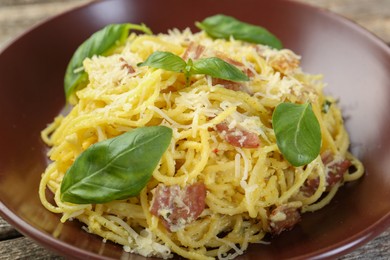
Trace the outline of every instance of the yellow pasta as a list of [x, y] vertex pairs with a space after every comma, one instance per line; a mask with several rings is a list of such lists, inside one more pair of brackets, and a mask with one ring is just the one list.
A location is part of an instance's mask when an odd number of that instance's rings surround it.
[[[151, 35], [131, 35], [124, 46], [106, 57], [96, 56], [84, 60], [84, 68], [89, 77], [89, 85], [76, 93], [78, 100], [68, 114], [59, 116], [42, 133], [42, 138], [51, 148], [49, 155], [51, 162], [42, 176], [39, 191], [41, 201], [48, 210], [62, 214], [61, 222], [76, 218], [85, 224], [86, 230], [123, 246], [125, 251], [143, 255], [168, 258], [175, 254], [191, 259], [233, 258], [244, 253], [250, 243], [265, 243], [264, 236], [289, 217], [288, 209], [301, 213], [318, 210], [328, 204], [344, 182], [354, 181], [362, 176], [364, 170], [360, 161], [348, 152], [349, 138], [343, 124], [342, 115], [333, 98], [324, 95], [321, 76], [304, 74], [299, 67], [299, 57], [288, 49], [277, 50], [264, 46], [233, 40], [210, 39], [204, 32], [194, 33], [187, 29], [183, 31], [173, 30], [167, 34]], [[136, 128], [163, 124], [173, 129], [172, 142], [163, 156], [150, 181], [138, 196], [101, 204], [78, 205], [61, 201], [60, 196], [61, 181], [67, 170], [81, 153], [93, 144], [119, 135]], [[304, 103], [310, 102], [321, 127], [322, 143], [320, 156], [307, 165], [295, 168], [285, 160], [278, 148], [272, 124], [272, 112], [280, 102]], [[202, 57], [221, 57], [227, 61], [232, 61], [250, 76], [250, 81], [238, 83], [216, 80], [204, 75], [196, 75], [191, 78], [191, 84], [186, 86], [183, 74], [164, 70], [136, 66], [155, 51], [168, 51], [180, 56], [188, 55], [194, 46], [202, 46]], [[199, 217], [173, 231], [168, 229], [161, 218], [150, 212], [157, 185], [186, 187], [195, 183], [202, 183], [206, 189], [205, 207]], [[225, 123], [230, 128], [238, 128], [255, 134], [259, 139], [260, 147], [248, 148], [230, 143], [216, 125]], [[328, 173], [346, 161], [352, 165], [340, 181], [332, 184]], [[51, 204], [46, 197], [46, 188], [53, 192], [55, 204]], [[323, 104], [331, 101], [330, 107], [324, 111]], [[129, 65], [135, 71], [128, 71]]]

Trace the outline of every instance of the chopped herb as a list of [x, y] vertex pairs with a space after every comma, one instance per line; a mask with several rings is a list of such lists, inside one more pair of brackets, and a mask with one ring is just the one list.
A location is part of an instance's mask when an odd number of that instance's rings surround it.
[[322, 112], [324, 113], [328, 113], [329, 110], [332, 104], [332, 102], [328, 100], [325, 100], [322, 106]]

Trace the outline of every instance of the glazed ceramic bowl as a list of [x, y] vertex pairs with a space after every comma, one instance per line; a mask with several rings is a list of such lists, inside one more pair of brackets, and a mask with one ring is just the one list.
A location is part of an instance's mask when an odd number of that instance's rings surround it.
[[3, 217], [23, 233], [45, 246], [72, 259], [101, 258], [144, 259], [124, 252], [121, 247], [112, 243], [103, 243], [101, 238], [84, 232], [77, 221], [59, 225], [59, 216], [48, 211], [41, 206], [38, 196], [38, 187], [41, 174], [47, 165], [46, 148], [40, 138], [40, 132], [64, 106], [63, 78], [66, 66], [75, 49], [90, 35], [107, 24], [124, 22], [145, 23], [156, 32], [165, 32], [170, 28], [176, 27], [180, 29], [191, 27], [194, 31], [193, 23], [213, 14], [221, 13], [234, 16], [241, 20], [264, 26], [279, 37], [285, 46], [302, 56], [302, 67], [308, 73], [323, 73], [328, 84], [326, 92], [338, 98], [346, 120], [346, 126], [350, 134], [352, 152], [362, 160], [366, 168], [365, 176], [361, 180], [344, 186], [330, 204], [318, 212], [305, 214], [301, 223], [290, 232], [286, 232], [274, 239], [270, 245], [254, 245], [239, 259], [282, 259], [333, 258], [349, 251], [372, 239], [390, 226], [390, 138], [387, 132], [390, 126], [390, 48], [368, 32], [349, 21], [326, 11], [290, 1], [260, 1], [256, 0], [224, 1], [202, 0], [190, 1], [171, 0], [157, 1], [118, 0], [96, 2], [57, 16], [25, 33], [0, 53], [0, 210]]

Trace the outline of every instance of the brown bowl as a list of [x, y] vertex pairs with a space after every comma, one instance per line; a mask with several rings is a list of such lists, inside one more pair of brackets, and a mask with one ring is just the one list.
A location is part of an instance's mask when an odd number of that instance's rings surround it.
[[328, 84], [326, 91], [339, 98], [346, 119], [346, 124], [352, 140], [351, 151], [362, 160], [366, 168], [366, 173], [363, 179], [342, 188], [330, 205], [315, 213], [305, 214], [299, 226], [273, 240], [271, 245], [253, 245], [241, 259], [284, 259], [331, 258], [344, 254], [370, 240], [390, 226], [390, 138], [387, 132], [390, 126], [390, 48], [371, 34], [349, 21], [331, 13], [295, 2], [246, 0], [242, 1], [220, 1], [207, 0], [187, 1], [174, 0], [156, 1], [119, 0], [96, 2], [58, 16], [34, 28], [9, 45], [0, 55], [0, 210], [3, 217], [23, 233], [44, 246], [71, 258], [107, 258], [144, 259], [123, 252], [121, 247], [111, 243], [103, 243], [100, 238], [82, 231], [78, 222], [60, 224], [58, 215], [52, 214], [42, 207], [38, 197], [38, 186], [41, 174], [46, 166], [46, 147], [40, 139], [40, 132], [64, 106], [63, 79], [66, 66], [76, 47], [95, 31], [110, 23], [129, 22], [137, 23], [144, 22], [156, 32], [163, 32], [174, 27], [182, 29], [188, 26], [193, 27], [194, 22], [217, 13], [231, 15], [248, 22], [263, 25], [280, 38], [285, 46], [303, 57], [303, 69], [311, 73], [323, 73]]

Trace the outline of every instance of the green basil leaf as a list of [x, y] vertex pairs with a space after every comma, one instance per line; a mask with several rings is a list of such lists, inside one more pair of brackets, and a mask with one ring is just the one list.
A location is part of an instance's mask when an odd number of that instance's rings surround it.
[[141, 127], [110, 139], [96, 143], [84, 151], [75, 161], [66, 173], [61, 184], [61, 200], [77, 204], [102, 203], [138, 195], [141, 190], [146, 186], [159, 162], [163, 154], [169, 145], [172, 137], [172, 130], [166, 126]]
[[199, 29], [203, 30], [209, 35], [214, 38], [219, 38], [228, 39], [233, 35], [234, 39], [241, 40], [247, 42], [261, 44], [270, 46], [277, 49], [281, 49], [283, 47], [281, 41], [275, 36], [263, 27], [257, 26], [240, 21], [232, 17], [220, 14], [209, 17], [205, 19], [201, 22], [197, 22], [196, 25]]
[[64, 80], [64, 88], [67, 102], [75, 92], [75, 91], [84, 87], [88, 84], [88, 78], [87, 74], [83, 69], [83, 62], [85, 58], [89, 58], [95, 55], [104, 55], [115, 47], [123, 44], [126, 40], [130, 29], [138, 30], [148, 34], [152, 33], [149, 28], [142, 24], [140, 25], [127, 23], [125, 24], [111, 24], [96, 32], [78, 47], [71, 59], [67, 67]]
[[167, 52], [157, 51], [153, 53], [143, 62], [136, 65], [139, 66], [147, 66], [155, 68], [163, 69], [168, 71], [179, 72], [183, 72], [186, 66], [186, 62], [180, 57], [170, 52]]
[[248, 76], [236, 67], [225, 61], [219, 58], [215, 57], [210, 57], [212, 58], [207, 58], [201, 59], [194, 61], [191, 70], [191, 74], [203, 74], [222, 79], [234, 81], [249, 81]]
[[276, 137], [277, 144], [281, 152], [285, 158], [287, 160], [294, 166], [300, 166], [308, 164], [312, 161], [319, 155], [321, 144], [321, 131], [319, 123], [309, 103], [304, 104], [280, 103], [273, 112], [272, 122]]
[[194, 61], [190, 59], [186, 62], [180, 57], [172, 53], [168, 52], [156, 51], [149, 56], [144, 62], [138, 64], [138, 66], [149, 66], [155, 68], [163, 69], [169, 71], [184, 73], [185, 75], [187, 84], [188, 84], [190, 75], [199, 74], [209, 75], [215, 78], [219, 78], [227, 80], [236, 81], [248, 81], [249, 77], [236, 67], [226, 62], [219, 58], [214, 57], [201, 59]]

